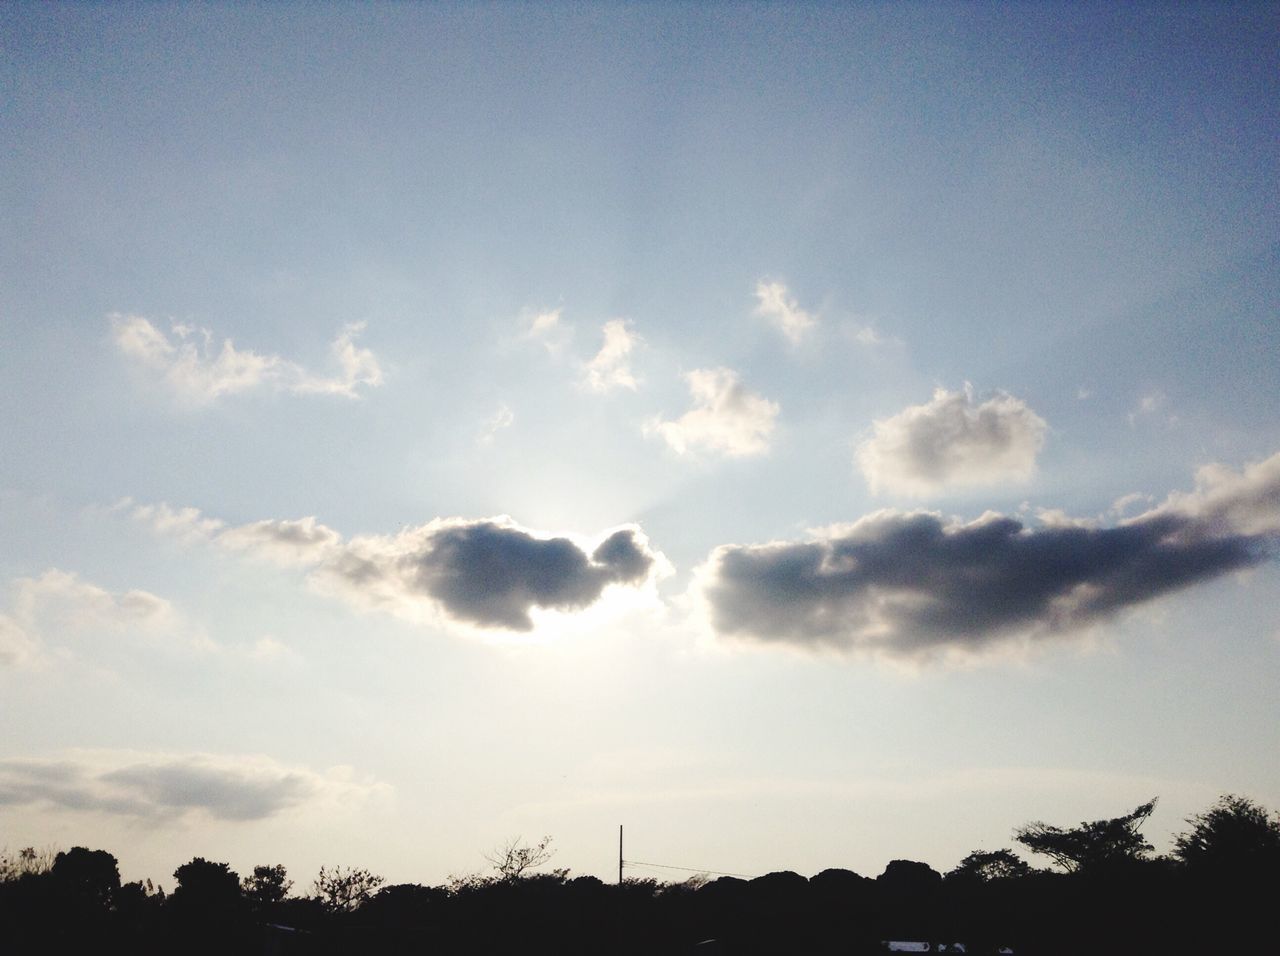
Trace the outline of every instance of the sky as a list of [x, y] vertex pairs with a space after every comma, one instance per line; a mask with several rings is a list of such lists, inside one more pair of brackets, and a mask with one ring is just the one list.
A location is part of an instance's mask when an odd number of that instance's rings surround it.
[[[1103, 819], [1160, 796], [1145, 833], [1159, 851], [1222, 792], [1280, 807], [1280, 45], [1274, 5], [932, 4], [7, 4], [0, 17], [0, 847], [88, 845], [115, 853], [125, 878], [159, 881], [197, 854], [240, 870], [282, 862], [303, 890], [321, 865], [364, 866], [394, 882], [434, 883], [486, 869], [485, 855], [513, 838], [553, 837], [554, 865], [613, 879], [619, 824], [629, 860], [749, 875], [843, 867], [874, 877], [895, 857], [949, 869], [971, 850], [1008, 847], [1019, 824]], [[637, 864], [629, 876], [681, 877]]]

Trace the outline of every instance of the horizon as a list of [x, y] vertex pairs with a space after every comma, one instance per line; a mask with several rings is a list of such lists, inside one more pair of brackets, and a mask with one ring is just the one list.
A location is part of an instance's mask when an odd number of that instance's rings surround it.
[[283, 862], [300, 886], [323, 865], [363, 866], [397, 884], [483, 871], [484, 854], [514, 838], [554, 838], [553, 866], [612, 882], [619, 823], [640, 859], [750, 874], [844, 868], [872, 877], [899, 858], [947, 871], [971, 851], [1010, 847], [1016, 826], [1110, 818], [1159, 795], [1145, 835], [1163, 853], [1189, 817], [1228, 792], [1280, 807], [1280, 208], [1280, 25], [1270, 4], [1159, 6], [847, 5], [110, 5], [5, 5], [3, 204], [0, 507], [0, 846], [107, 849], [127, 879], [167, 880], [195, 855], [240, 871]]

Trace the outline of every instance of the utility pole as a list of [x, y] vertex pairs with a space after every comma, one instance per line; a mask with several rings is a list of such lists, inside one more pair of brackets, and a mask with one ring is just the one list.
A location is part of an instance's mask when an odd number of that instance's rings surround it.
[[623, 879], [623, 826], [619, 825], [619, 832], [618, 857], [618, 883], [622, 885]]

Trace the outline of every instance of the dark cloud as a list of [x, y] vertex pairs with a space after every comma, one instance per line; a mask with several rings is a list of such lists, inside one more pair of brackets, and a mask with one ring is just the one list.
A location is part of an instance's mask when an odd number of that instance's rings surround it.
[[702, 587], [716, 632], [764, 641], [916, 655], [939, 649], [977, 649], [1008, 636], [1070, 632], [1130, 607], [1231, 571], [1256, 565], [1276, 554], [1280, 536], [1276, 491], [1280, 486], [1280, 455], [1236, 475], [1220, 469], [1202, 472], [1199, 491], [1178, 497], [1120, 526], [1104, 528], [1075, 525], [1028, 528], [1016, 519], [991, 514], [968, 524], [948, 523], [932, 513], [881, 512], [806, 542], [720, 547], [704, 570]]
[[359, 535], [348, 539], [311, 517], [292, 520], [270, 519], [234, 527], [204, 517], [195, 509], [176, 510], [165, 506], [134, 508], [134, 515], [161, 530], [187, 535], [197, 528], [199, 537], [282, 564], [311, 568], [312, 586], [363, 607], [383, 609], [414, 621], [432, 621], [440, 610], [450, 617], [479, 627], [531, 631], [533, 608], [572, 612], [594, 604], [610, 584], [637, 586], [669, 567], [637, 526], [625, 526], [612, 532], [593, 548], [565, 535], [550, 536], [524, 529], [505, 516], [482, 519], [442, 518], [389, 535]]
[[58, 760], [19, 759], [0, 761], [0, 806], [43, 805], [73, 811], [91, 811], [159, 820], [201, 811], [214, 819], [245, 821], [265, 819], [336, 790], [356, 792], [356, 787], [304, 770], [283, 767], [261, 758], [216, 758], [197, 756], [161, 756], [131, 761], [109, 758]]
[[[419, 547], [398, 557], [403, 585], [433, 598], [451, 617], [481, 626], [526, 631], [534, 627], [529, 612], [534, 608], [576, 610], [594, 603], [609, 583], [635, 583], [645, 578], [654, 560], [635, 531], [626, 529], [614, 533], [590, 554], [566, 537], [540, 538], [522, 530], [492, 521], [446, 525], [421, 538]], [[377, 569], [366, 563], [353, 562], [350, 581], [357, 586]]]

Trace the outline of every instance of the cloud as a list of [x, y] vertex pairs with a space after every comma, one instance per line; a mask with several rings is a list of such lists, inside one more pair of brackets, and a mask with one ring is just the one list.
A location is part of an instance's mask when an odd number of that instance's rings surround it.
[[766, 282], [762, 280], [756, 284], [755, 295], [758, 303], [755, 312], [773, 323], [786, 337], [792, 345], [798, 345], [816, 324], [815, 318], [809, 313], [799, 307], [795, 301], [788, 296], [788, 290], [785, 284], [777, 282]]
[[393, 536], [368, 536], [351, 539], [339, 557], [319, 567], [313, 579], [322, 591], [332, 591], [361, 604], [385, 608], [412, 618], [426, 605], [435, 605], [452, 619], [480, 627], [522, 631], [533, 630], [532, 610], [579, 611], [596, 602], [609, 584], [638, 585], [647, 578], [657, 559], [637, 527], [616, 530], [590, 552], [567, 536], [539, 537], [504, 518], [469, 521], [458, 519], [438, 520]]
[[1237, 473], [1217, 464], [1200, 470], [1195, 492], [1170, 495], [1165, 502], [1113, 527], [1095, 527], [1061, 523], [1030, 529], [1014, 518], [988, 513], [972, 522], [945, 521], [935, 513], [880, 511], [850, 524], [818, 532], [808, 541], [718, 547], [697, 573], [697, 585], [717, 634], [758, 642], [879, 653], [900, 657], [927, 657], [946, 652], [975, 652], [1013, 640], [1075, 633], [1137, 605], [1273, 558], [1280, 550], [1280, 458], [1279, 454]]
[[1169, 403], [1167, 396], [1158, 389], [1140, 397], [1138, 403], [1128, 414], [1127, 419], [1131, 428], [1145, 421], [1159, 421], [1166, 426], [1172, 428], [1179, 424], [1179, 416], [1166, 412]]
[[10, 616], [0, 614], [0, 668], [25, 666], [35, 661], [39, 655], [39, 645], [31, 638], [26, 629]]
[[24, 577], [15, 579], [13, 609], [15, 618], [33, 630], [41, 620], [48, 626], [119, 630], [126, 628], [163, 629], [172, 626], [178, 615], [169, 601], [145, 590], [131, 590], [115, 594], [81, 579], [73, 573], [51, 568], [37, 578]]
[[58, 810], [98, 812], [160, 822], [192, 817], [242, 822], [266, 819], [309, 804], [360, 801], [385, 788], [382, 784], [354, 781], [346, 768], [335, 768], [323, 774], [302, 768], [284, 766], [263, 756], [168, 755], [126, 754], [81, 751], [62, 759], [0, 759], [0, 806], [33, 806]]
[[226, 524], [220, 520], [203, 516], [197, 508], [189, 507], [176, 509], [164, 503], [155, 505], [135, 503], [128, 497], [119, 502], [118, 507], [131, 510], [134, 518], [150, 525], [155, 531], [188, 542], [209, 540], [222, 530]]
[[[83, 580], [71, 572], [50, 568], [38, 577], [17, 577], [11, 583], [12, 598], [8, 613], [0, 614], [0, 667], [39, 664], [46, 660], [42, 650], [47, 636], [63, 640], [80, 633], [123, 632], [149, 634], [174, 634], [183, 622], [176, 609], [169, 601], [150, 592], [136, 589], [115, 593]], [[184, 637], [185, 642], [207, 650], [208, 641], [198, 635]]]
[[317, 375], [282, 357], [237, 348], [229, 337], [216, 346], [212, 331], [175, 323], [167, 335], [143, 316], [114, 313], [109, 316], [117, 349], [132, 360], [161, 373], [168, 387], [184, 401], [197, 405], [209, 404], [224, 396], [263, 388], [300, 394], [331, 394], [357, 399], [360, 386], [375, 387], [382, 383], [382, 371], [372, 351], [355, 346], [355, 337], [364, 329], [364, 323], [348, 324], [330, 347], [342, 374], [335, 376]]
[[1028, 479], [1034, 471], [1036, 457], [1043, 444], [1047, 424], [1022, 401], [1001, 391], [978, 405], [968, 384], [962, 391], [936, 390], [930, 403], [909, 407], [888, 419], [874, 422], [874, 435], [858, 447], [855, 459], [872, 492], [927, 497], [955, 487], [988, 485]]
[[217, 536], [218, 543], [236, 550], [249, 551], [282, 565], [291, 566], [313, 564], [339, 548], [341, 537], [336, 531], [320, 524], [313, 516], [295, 520], [265, 520], [227, 529]]
[[539, 342], [552, 354], [557, 355], [564, 350], [572, 336], [572, 329], [561, 321], [563, 308], [535, 311], [527, 309], [521, 312], [521, 323], [525, 326], [524, 337]]
[[654, 421], [645, 426], [645, 432], [660, 435], [676, 453], [684, 455], [701, 448], [733, 457], [758, 455], [767, 452], [779, 411], [777, 404], [749, 392], [739, 383], [736, 373], [725, 368], [691, 370], [686, 376], [694, 403], [691, 409], [675, 421]]
[[478, 441], [482, 445], [492, 444], [498, 432], [511, 426], [515, 422], [514, 412], [503, 402], [491, 417], [484, 422]]
[[616, 388], [636, 389], [638, 383], [629, 366], [628, 357], [640, 339], [630, 328], [630, 324], [623, 319], [613, 319], [603, 325], [604, 342], [599, 352], [586, 365], [584, 371], [584, 383], [591, 391], [606, 392]]
[[[669, 566], [636, 525], [612, 529], [594, 541], [563, 535], [547, 535], [522, 528], [506, 516], [482, 519], [442, 518], [390, 535], [361, 535], [347, 540], [312, 517], [295, 520], [268, 520], [218, 531], [210, 541], [279, 563], [312, 568], [310, 581], [318, 592], [338, 596], [361, 608], [381, 609], [416, 622], [439, 615], [480, 628], [528, 631], [534, 628], [533, 612], [540, 610], [571, 612], [597, 603], [610, 585], [640, 587]], [[135, 509], [135, 515], [146, 521], [152, 512]]]

